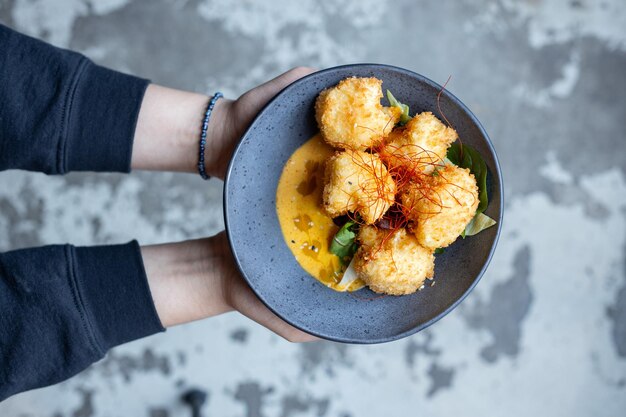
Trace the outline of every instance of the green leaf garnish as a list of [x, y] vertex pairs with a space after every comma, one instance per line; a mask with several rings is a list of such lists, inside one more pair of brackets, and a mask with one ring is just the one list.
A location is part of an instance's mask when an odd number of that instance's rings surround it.
[[352, 221], [349, 221], [344, 224], [334, 236], [330, 246], [330, 252], [337, 256], [344, 265], [348, 265], [350, 261], [358, 249], [358, 245], [356, 241], [356, 235], [358, 224]]
[[475, 176], [479, 190], [479, 204], [477, 210], [477, 214], [482, 212], [487, 208], [488, 202], [487, 187], [486, 182], [488, 169], [481, 155], [474, 149], [467, 145], [463, 145], [458, 142], [454, 142], [449, 148], [447, 154], [447, 159], [456, 165], [463, 168], [469, 168], [471, 173]]
[[466, 227], [464, 231], [464, 236], [471, 236], [475, 235], [484, 230], [496, 224], [496, 221], [483, 213], [477, 213], [475, 216]]
[[486, 184], [488, 168], [481, 155], [474, 149], [467, 145], [464, 145], [459, 142], [455, 142], [449, 148], [447, 154], [447, 160], [462, 168], [469, 168], [476, 180], [479, 190], [479, 203], [474, 217], [466, 227], [466, 229], [460, 234], [463, 238], [474, 235], [485, 229], [494, 225], [497, 222], [483, 213], [488, 205], [487, 185]]
[[440, 254], [444, 252], [445, 250], [445, 248], [437, 248], [434, 250], [434, 254]]
[[409, 113], [409, 106], [398, 101], [388, 89], [387, 91], [387, 98], [391, 106], [391, 107], [395, 107], [399, 108], [402, 112], [400, 118], [399, 125], [403, 125], [407, 123], [412, 119]]

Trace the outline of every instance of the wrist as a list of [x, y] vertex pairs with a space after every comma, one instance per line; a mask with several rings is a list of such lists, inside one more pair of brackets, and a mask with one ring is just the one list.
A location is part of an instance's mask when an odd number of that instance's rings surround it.
[[[133, 146], [131, 165], [133, 169], [172, 171], [196, 173], [199, 159], [200, 139], [204, 117], [210, 97], [206, 95], [176, 90], [151, 84], [146, 90], [137, 121]], [[205, 168], [209, 175], [223, 178], [236, 139], [232, 125], [232, 101], [223, 98], [216, 101], [207, 129], [207, 141], [205, 151]]]
[[[224, 98], [217, 100], [210, 116], [207, 132], [207, 137], [205, 151], [205, 168], [208, 175], [223, 179], [233, 150], [238, 138], [234, 128], [233, 107], [234, 101]], [[196, 164], [199, 157], [199, 134], [197, 134], [196, 141]]]
[[163, 326], [168, 327], [217, 315], [227, 312], [233, 309], [227, 301], [227, 289], [225, 289], [222, 263], [224, 255], [223, 250], [213, 238], [209, 238], [169, 244], [142, 247], [141, 251], [148, 280], [155, 307]]

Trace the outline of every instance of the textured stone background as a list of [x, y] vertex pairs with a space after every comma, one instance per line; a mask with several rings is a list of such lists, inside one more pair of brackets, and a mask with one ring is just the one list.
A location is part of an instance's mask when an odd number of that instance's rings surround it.
[[[163, 85], [209, 92], [218, 88], [233, 96], [297, 64], [324, 67], [356, 62], [382, 62], [413, 69], [441, 83], [452, 74], [451, 90], [474, 110], [493, 139], [504, 171], [507, 202], [503, 234], [492, 265], [476, 290], [458, 309], [426, 331], [401, 341], [379, 346], [350, 346], [328, 343], [292, 345], [236, 314], [196, 323], [114, 349], [105, 359], [61, 385], [18, 395], [0, 404], [0, 416], [86, 417], [125, 416], [172, 417], [190, 415], [179, 401], [181, 391], [196, 385], [210, 392], [206, 415], [261, 417], [319, 416], [346, 417], [396, 415], [461, 416], [618, 416], [626, 410], [626, 141], [626, 4], [621, 0], [563, 0], [419, 2], [409, 0], [267, 1], [0, 0], [0, 21], [58, 45], [81, 51], [101, 64], [147, 77]], [[213, 180], [207, 185], [193, 175], [160, 174], [47, 176], [20, 172], [0, 173], [0, 250], [54, 243], [94, 244], [117, 243], [136, 238], [146, 244], [209, 235], [222, 229], [221, 182]]]

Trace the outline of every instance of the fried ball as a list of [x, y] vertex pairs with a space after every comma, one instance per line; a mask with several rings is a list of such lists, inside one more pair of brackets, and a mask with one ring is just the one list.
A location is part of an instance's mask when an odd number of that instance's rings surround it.
[[396, 190], [395, 182], [380, 159], [376, 155], [360, 151], [348, 151], [337, 153], [327, 160], [325, 170], [325, 184], [323, 196], [324, 209], [332, 218], [352, 212], [358, 213], [366, 224], [371, 224], [380, 219], [394, 202]]
[[447, 165], [430, 177], [422, 184], [411, 183], [402, 192], [400, 198], [403, 206], [409, 210], [408, 217], [412, 222], [411, 230], [421, 245], [432, 250], [445, 247], [454, 242], [474, 216], [479, 202], [478, 189], [475, 178], [469, 170], [453, 165]]
[[389, 134], [399, 119], [402, 110], [395, 107], [383, 107], [380, 102], [383, 95], [381, 89], [382, 81], [375, 78], [360, 78], [353, 77], [342, 80], [337, 86], [325, 90], [320, 93], [316, 101], [315, 108], [316, 118], [322, 135], [326, 142], [335, 147], [343, 149], [357, 149], [364, 150], [373, 146], [381, 141]]
[[381, 150], [381, 156], [387, 165], [391, 167], [404, 167], [410, 170], [420, 169], [423, 173], [431, 173], [437, 165], [441, 165], [442, 160], [446, 155], [447, 150], [451, 143], [455, 141], [458, 136], [455, 130], [445, 125], [435, 116], [430, 112], [423, 112], [413, 117], [403, 128], [399, 128], [391, 132]]
[[383, 230], [372, 226], [365, 226], [360, 229], [358, 236], [360, 247], [355, 255], [354, 268], [358, 276], [375, 292], [393, 295], [401, 295], [413, 293], [421, 287], [426, 279], [432, 279], [434, 272], [434, 257], [432, 251], [421, 246], [413, 235], [407, 233], [404, 228], [394, 231]]

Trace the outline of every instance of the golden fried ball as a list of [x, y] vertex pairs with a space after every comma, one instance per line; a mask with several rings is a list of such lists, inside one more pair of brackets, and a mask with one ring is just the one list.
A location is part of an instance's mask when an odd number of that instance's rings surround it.
[[360, 246], [355, 256], [354, 268], [358, 276], [375, 292], [393, 295], [402, 295], [412, 293], [419, 289], [427, 278], [432, 279], [434, 272], [434, 257], [432, 251], [425, 248], [419, 244], [415, 236], [408, 234], [404, 228], [394, 231], [382, 230], [372, 226], [362, 226], [358, 235]]
[[324, 209], [332, 218], [350, 212], [358, 213], [366, 224], [371, 224], [378, 220], [387, 211], [394, 201], [396, 190], [395, 183], [382, 162], [376, 155], [361, 151], [353, 151], [349, 150], [337, 153], [326, 161], [325, 174], [325, 184], [323, 196]]
[[317, 98], [315, 106], [316, 118], [322, 135], [326, 142], [335, 147], [343, 149], [367, 149], [380, 142], [389, 134], [399, 119], [402, 110], [395, 107], [383, 107], [380, 102], [383, 95], [381, 89], [382, 81], [376, 78], [360, 78], [352, 77], [343, 80], [336, 86], [322, 91]]
[[413, 222], [411, 229], [421, 245], [432, 250], [448, 246], [456, 240], [474, 216], [479, 202], [478, 189], [475, 178], [469, 170], [453, 165], [447, 165], [430, 177], [421, 185], [414, 183], [408, 185], [402, 193], [400, 198], [403, 206], [410, 210], [408, 216]]
[[399, 128], [390, 133], [381, 152], [381, 156], [388, 166], [396, 167], [401, 166], [411, 170], [419, 169], [426, 173], [431, 173], [437, 165], [441, 165], [441, 161], [446, 155], [448, 147], [456, 140], [458, 136], [455, 130], [447, 126], [430, 112], [423, 112], [413, 117], [403, 128]]

